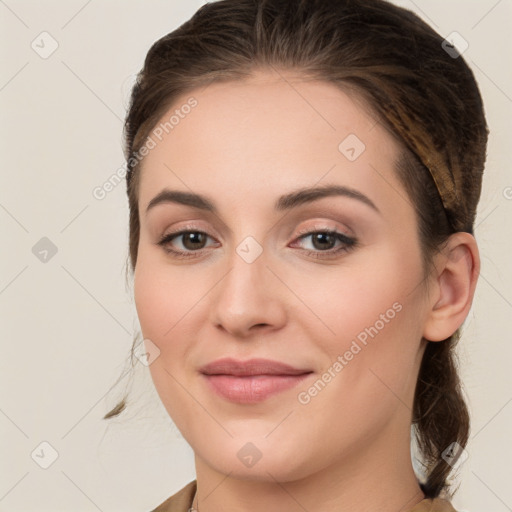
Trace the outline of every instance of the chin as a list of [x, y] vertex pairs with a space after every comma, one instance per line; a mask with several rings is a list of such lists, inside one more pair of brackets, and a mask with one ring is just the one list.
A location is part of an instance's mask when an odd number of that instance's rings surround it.
[[298, 458], [297, 448], [290, 450], [283, 449], [282, 444], [278, 443], [274, 444], [264, 440], [259, 442], [241, 441], [237, 439], [231, 439], [229, 443], [216, 445], [215, 450], [210, 446], [203, 449], [194, 450], [196, 457], [202, 460], [207, 465], [213, 468], [220, 473], [228, 475], [232, 478], [264, 482], [273, 482], [278, 481], [283, 482], [299, 480], [311, 474], [313, 468], [312, 461], [302, 449]]

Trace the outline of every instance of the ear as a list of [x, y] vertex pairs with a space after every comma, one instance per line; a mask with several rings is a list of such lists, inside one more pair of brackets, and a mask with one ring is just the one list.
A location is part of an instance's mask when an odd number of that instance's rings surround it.
[[458, 232], [452, 235], [434, 259], [434, 275], [430, 277], [428, 301], [429, 307], [424, 328], [423, 337], [430, 341], [443, 341], [452, 335], [462, 324], [468, 315], [473, 299], [480, 270], [480, 261], [478, 247], [475, 239], [470, 233]]

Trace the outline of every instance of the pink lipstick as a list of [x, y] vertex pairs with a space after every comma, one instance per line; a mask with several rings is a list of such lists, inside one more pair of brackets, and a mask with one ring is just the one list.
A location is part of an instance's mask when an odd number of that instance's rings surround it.
[[200, 371], [206, 380], [211, 390], [229, 401], [241, 404], [253, 404], [263, 401], [273, 395], [294, 387], [312, 373], [311, 369], [298, 368], [276, 361], [265, 359], [252, 359], [245, 361], [239, 361], [229, 358], [223, 358], [203, 366]]

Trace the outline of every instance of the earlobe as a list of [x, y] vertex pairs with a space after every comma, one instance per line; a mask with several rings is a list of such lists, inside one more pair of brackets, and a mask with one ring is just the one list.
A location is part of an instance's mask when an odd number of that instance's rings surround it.
[[470, 233], [459, 232], [452, 235], [441, 251], [436, 257], [435, 265], [436, 273], [432, 278], [434, 291], [430, 296], [428, 305], [429, 309], [424, 328], [423, 337], [430, 341], [442, 341], [450, 337], [463, 323], [471, 308], [480, 269], [480, 263], [478, 247], [475, 239]]

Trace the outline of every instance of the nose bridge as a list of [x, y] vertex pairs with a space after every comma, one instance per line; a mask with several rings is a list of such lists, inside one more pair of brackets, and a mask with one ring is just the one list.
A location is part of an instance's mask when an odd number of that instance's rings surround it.
[[266, 265], [269, 263], [267, 255], [262, 246], [253, 237], [247, 237], [235, 247], [229, 257], [229, 270], [215, 288], [216, 292], [213, 297], [211, 309], [211, 321], [216, 325], [237, 336], [247, 336], [253, 326], [264, 326], [278, 328], [285, 320], [285, 306], [283, 302], [282, 291], [276, 278]]

